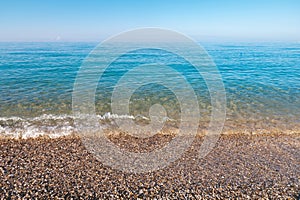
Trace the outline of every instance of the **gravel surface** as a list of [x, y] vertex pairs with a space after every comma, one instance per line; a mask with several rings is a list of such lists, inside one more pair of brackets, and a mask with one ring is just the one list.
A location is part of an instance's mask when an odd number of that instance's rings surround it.
[[[182, 157], [165, 168], [157, 171], [141, 174], [127, 173], [115, 170], [108, 166], [105, 166], [86, 150], [80, 139], [76, 137], [66, 137], [54, 139], [43, 138], [22, 140], [0, 139], [0, 199], [16, 198], [59, 199], [139, 199], [226, 199], [230, 198], [251, 199], [300, 199], [300, 134], [269, 134], [267, 135], [223, 135], [214, 149], [203, 159], [198, 159], [197, 152], [204, 138], [197, 137], [194, 143]], [[120, 134], [119, 138], [116, 134], [110, 139], [123, 148], [137, 148], [133, 151], [144, 149], [145, 143], [135, 139]], [[159, 146], [160, 141], [168, 141], [171, 137], [167, 135], [162, 135], [153, 138], [154, 142], [146, 142]]]

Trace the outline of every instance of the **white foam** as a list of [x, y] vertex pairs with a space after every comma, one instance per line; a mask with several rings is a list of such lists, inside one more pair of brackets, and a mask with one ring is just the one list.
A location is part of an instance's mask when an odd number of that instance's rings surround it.
[[[34, 138], [41, 136], [46, 136], [51, 138], [55, 138], [69, 135], [78, 133], [74, 124], [74, 120], [85, 116], [77, 116], [64, 114], [60, 115], [45, 114], [37, 117], [28, 118], [16, 117], [0, 117], [0, 136], [11, 138], [21, 139]], [[99, 121], [108, 120], [110, 121], [116, 119], [141, 119], [150, 120], [146, 117], [141, 115], [134, 116], [130, 115], [122, 115], [112, 114], [108, 112], [103, 115], [98, 115], [96, 116]], [[163, 121], [172, 121], [172, 119], [166, 117]]]

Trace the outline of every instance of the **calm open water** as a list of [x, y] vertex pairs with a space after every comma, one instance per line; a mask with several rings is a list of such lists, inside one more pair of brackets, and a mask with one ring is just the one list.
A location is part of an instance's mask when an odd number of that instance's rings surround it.
[[[31, 137], [46, 134], [57, 136], [69, 134], [75, 131], [74, 122], [72, 114], [72, 94], [75, 78], [83, 60], [97, 44], [93, 43], [0, 43], [0, 135]], [[253, 129], [261, 129], [263, 125], [256, 124], [268, 124], [268, 127], [279, 127], [287, 129], [292, 129], [300, 123], [300, 43], [201, 43], [215, 62], [222, 76], [227, 96], [227, 121], [237, 124], [241, 127], [249, 127]], [[146, 60], [155, 60], [158, 56], [171, 62], [171, 66], [184, 75], [197, 94], [202, 118], [207, 120], [210, 113], [210, 96], [204, 81], [196, 72], [186, 66], [190, 65], [177, 57], [164, 52], [158, 52], [153, 50], [138, 52], [133, 52], [118, 59], [103, 76], [96, 93], [96, 109], [100, 120], [111, 120], [117, 116], [111, 114], [110, 101], [113, 87], [126, 71], [126, 67], [131, 68], [138, 64], [142, 64]], [[168, 89], [158, 85], [149, 84], [138, 89], [131, 98], [130, 108], [132, 117], [143, 117], [147, 119], [149, 107], [155, 103], [161, 103], [168, 112], [168, 118], [176, 120], [180, 115], [179, 105], [174, 94]]]

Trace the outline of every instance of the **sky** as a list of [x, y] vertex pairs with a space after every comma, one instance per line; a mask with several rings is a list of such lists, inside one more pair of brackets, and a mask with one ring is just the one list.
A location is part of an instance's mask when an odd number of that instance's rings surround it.
[[88, 1], [80, 0], [25, 0], [1, 0], [0, 5], [0, 41], [100, 41], [112, 35], [128, 30], [145, 27], [157, 27], [169, 29], [177, 31], [200, 41], [300, 41], [300, 0], [294, 0], [185, 0], [92, 0]]

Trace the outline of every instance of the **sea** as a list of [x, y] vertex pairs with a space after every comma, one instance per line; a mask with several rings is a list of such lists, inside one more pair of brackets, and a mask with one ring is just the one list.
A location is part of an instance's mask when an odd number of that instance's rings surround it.
[[[1, 42], [0, 46], [0, 137], [27, 138], [45, 136], [53, 138], [77, 133], [78, 131], [74, 122], [75, 118], [72, 108], [72, 98], [76, 77], [84, 61], [89, 54], [99, 43], [93, 42]], [[299, 132], [300, 116], [300, 43], [274, 42], [204, 42], [198, 44], [203, 47], [214, 62], [222, 78], [226, 95], [226, 118], [223, 133], [233, 132], [257, 134], [263, 133], [284, 132], [292, 133]], [[136, 89], [130, 98], [130, 112], [127, 116], [115, 114], [111, 107], [111, 100], [114, 88], [126, 71], [148, 59], [155, 60], [158, 56], [170, 61], [170, 66], [184, 76], [186, 81], [190, 84], [196, 94], [200, 112], [199, 121], [204, 124], [211, 119], [211, 95], [202, 76], [188, 66], [191, 65], [178, 57], [155, 49], [147, 51], [136, 51], [124, 56], [112, 63], [100, 79], [95, 94], [95, 112], [99, 120], [99, 126], [111, 123], [116, 119], [121, 118], [149, 121], [149, 108], [156, 103], [163, 106], [167, 113], [166, 121], [180, 123], [181, 110], [179, 101], [174, 93], [168, 88], [162, 85], [154, 84], [146, 84]], [[173, 85], [180, 89], [181, 85], [176, 79], [170, 79]], [[150, 76], [161, 73], [159, 70], [153, 72]], [[188, 100], [190, 96], [183, 97]]]

